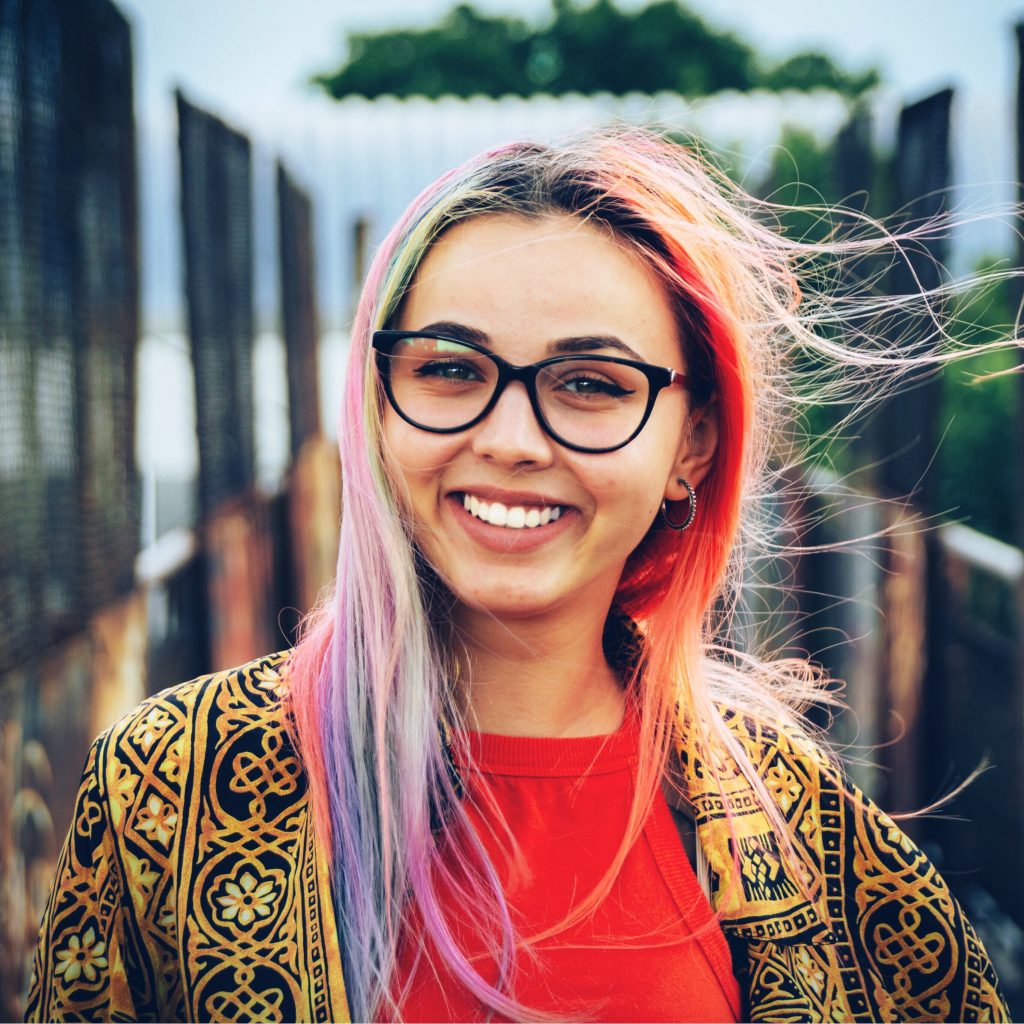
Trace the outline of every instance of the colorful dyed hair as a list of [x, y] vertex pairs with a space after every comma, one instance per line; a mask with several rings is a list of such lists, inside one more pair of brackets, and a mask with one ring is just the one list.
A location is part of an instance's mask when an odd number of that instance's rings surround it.
[[[443, 177], [416, 198], [380, 247], [370, 269], [354, 321], [346, 387], [338, 424], [343, 472], [343, 514], [334, 594], [309, 619], [293, 659], [290, 701], [298, 750], [307, 765], [316, 835], [328, 849], [350, 1008], [355, 1020], [398, 1016], [400, 996], [393, 989], [398, 939], [411, 906], [454, 976], [490, 1010], [513, 1019], [544, 1017], [515, 1000], [513, 967], [520, 946], [495, 872], [465, 816], [448, 769], [439, 721], [459, 722], [447, 625], [435, 599], [436, 580], [415, 549], [382, 442], [382, 399], [370, 347], [371, 334], [393, 322], [421, 260], [445, 229], [470, 218], [501, 212], [533, 218], [562, 214], [600, 224], [655, 271], [676, 309], [694, 403], [717, 402], [719, 437], [715, 460], [701, 487], [699, 521], [683, 535], [654, 523], [624, 569], [613, 608], [636, 621], [644, 638], [635, 679], [641, 699], [641, 752], [635, 801], [618, 856], [602, 884], [576, 908], [566, 926], [588, 912], [606, 895], [667, 774], [673, 737], [684, 727], [688, 752], [744, 776], [786, 843], [787, 824], [753, 765], [722, 719], [726, 707], [809, 739], [799, 711], [820, 692], [820, 680], [807, 662], [757, 657], [733, 638], [734, 615], [753, 556], [765, 550], [768, 532], [761, 501], [789, 459], [786, 426], [811, 400], [867, 401], [886, 392], [878, 383], [935, 363], [937, 357], [863, 344], [868, 327], [812, 287], [802, 296], [796, 268], [814, 265], [816, 274], [842, 251], [861, 255], [892, 242], [891, 237], [815, 248], [788, 241], [766, 223], [766, 207], [743, 194], [691, 150], [645, 131], [620, 129], [592, 133], [566, 146], [515, 144], [484, 153]], [[457, 889], [488, 928], [498, 981], [490, 985], [459, 948], [438, 893]], [[437, 851], [450, 842], [462, 865], [450, 875]], [[844, 345], [830, 328], [844, 325], [857, 337]]]

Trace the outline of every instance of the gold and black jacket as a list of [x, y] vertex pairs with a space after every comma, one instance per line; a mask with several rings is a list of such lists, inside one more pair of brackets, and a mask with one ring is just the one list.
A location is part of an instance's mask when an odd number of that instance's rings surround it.
[[[305, 774], [287, 738], [279, 697], [287, 683], [288, 655], [279, 653], [233, 671], [196, 679], [153, 696], [99, 737], [90, 750], [71, 826], [42, 924], [26, 1012], [30, 1020], [348, 1020], [348, 1009], [327, 862], [314, 838]], [[724, 816], [721, 797], [706, 784], [703, 765], [680, 751], [701, 845], [713, 871], [713, 895], [745, 995], [745, 1014], [755, 1021], [993, 1021], [1009, 1019], [987, 952], [934, 867], [885, 814], [851, 786], [823, 758], [796, 749], [781, 736], [734, 715], [729, 721], [791, 825], [805, 882], [791, 877], [767, 820], [736, 779], [731, 823]]]

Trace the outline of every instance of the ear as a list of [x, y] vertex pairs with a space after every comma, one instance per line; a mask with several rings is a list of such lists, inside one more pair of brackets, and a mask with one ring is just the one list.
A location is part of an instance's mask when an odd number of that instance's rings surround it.
[[675, 460], [670, 478], [666, 486], [665, 496], [667, 501], [682, 501], [688, 496], [684, 486], [679, 482], [679, 478], [685, 479], [696, 489], [707, 474], [713, 462], [718, 442], [718, 427], [717, 402], [713, 399], [701, 407], [690, 411], [687, 426]]

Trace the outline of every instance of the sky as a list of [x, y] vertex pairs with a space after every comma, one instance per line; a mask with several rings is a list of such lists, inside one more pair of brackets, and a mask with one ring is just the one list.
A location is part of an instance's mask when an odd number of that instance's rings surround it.
[[[996, 190], [1001, 203], [1014, 199], [1013, 127], [1017, 66], [1014, 24], [1024, 20], [1024, 0], [823, 0], [687, 0], [712, 26], [735, 32], [771, 60], [808, 48], [822, 49], [850, 71], [876, 65], [882, 70], [886, 86], [875, 107], [890, 114], [878, 118], [879, 130], [894, 133], [897, 108], [947, 86], [954, 86], [954, 172], [957, 183], [1003, 183]], [[300, 131], [309, 112], [323, 125], [334, 104], [308, 82], [313, 73], [336, 68], [344, 58], [346, 34], [434, 23], [456, 0], [115, 0], [133, 24], [137, 82], [136, 103], [143, 125], [169, 138], [175, 129], [172, 89], [182, 85], [188, 97], [255, 138], [271, 139], [286, 155], [315, 143], [316, 128]], [[550, 13], [550, 0], [472, 0], [479, 9], [541, 21]], [[621, 7], [643, 7], [651, 0], [615, 0]]]
[[[452, 5], [446, 0], [158, 0], [116, 0], [133, 23], [140, 76], [140, 103], [150, 109], [170, 106], [169, 93], [175, 83], [184, 82], [200, 100], [219, 106], [224, 114], [238, 120], [257, 122], [263, 113], [309, 93], [309, 74], [336, 65], [344, 52], [344, 36], [350, 32], [432, 23]], [[877, 63], [896, 92], [910, 101], [948, 83], [977, 96], [1012, 97], [1016, 61], [1012, 27], [1024, 17], [1024, 0], [829, 0], [810, 5], [804, 0], [691, 0], [689, 6], [717, 27], [735, 31], [774, 58], [808, 47], [822, 48], [851, 69]], [[547, 0], [475, 0], [479, 9], [540, 20], [550, 8]], [[644, 7], [644, 0], [617, 0], [622, 7]]]
[[[338, 141], [349, 129], [339, 121], [335, 103], [308, 82], [312, 73], [336, 68], [343, 59], [347, 33], [434, 23], [456, 0], [114, 0], [132, 22], [143, 173], [144, 308], [180, 305], [177, 228], [168, 212], [177, 209], [174, 88], [181, 85], [189, 99], [219, 115], [267, 149], [279, 154], [311, 185], [322, 237], [341, 233], [347, 214], [339, 204], [340, 172], [356, 168], [367, 149], [393, 146], [384, 118], [378, 135]], [[888, 88], [876, 101], [876, 130], [883, 145], [891, 140], [899, 107], [949, 85], [954, 86], [954, 176], [960, 187], [986, 183], [962, 203], [978, 208], [1014, 200], [1013, 116], [1017, 57], [1013, 26], [1024, 17], [1024, 0], [819, 0], [809, 18], [807, 0], [690, 0], [689, 5], [715, 27], [734, 31], [768, 58], [781, 58], [808, 47], [824, 50], [849, 70], [879, 65]], [[989, 224], [976, 228], [960, 248], [964, 270], [980, 256], [1010, 247], [1010, 229]], [[541, 21], [550, 11], [550, 0], [473, 0], [478, 9]], [[322, 245], [318, 268], [328, 296], [347, 272], [332, 248]], [[332, 143], [344, 166], [330, 163], [324, 152]], [[642, 7], [650, 0], [616, 0], [621, 7]], [[796, 121], [804, 117], [795, 96], [789, 101]], [[332, 321], [344, 314], [340, 307], [327, 312]]]

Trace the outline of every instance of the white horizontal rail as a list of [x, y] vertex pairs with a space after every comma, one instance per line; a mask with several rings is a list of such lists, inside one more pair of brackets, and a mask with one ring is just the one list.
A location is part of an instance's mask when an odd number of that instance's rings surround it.
[[974, 567], [983, 569], [1013, 585], [1021, 585], [1024, 581], [1024, 551], [1016, 547], [981, 533], [961, 524], [947, 524], [938, 529], [940, 542], [946, 551], [962, 559]]

